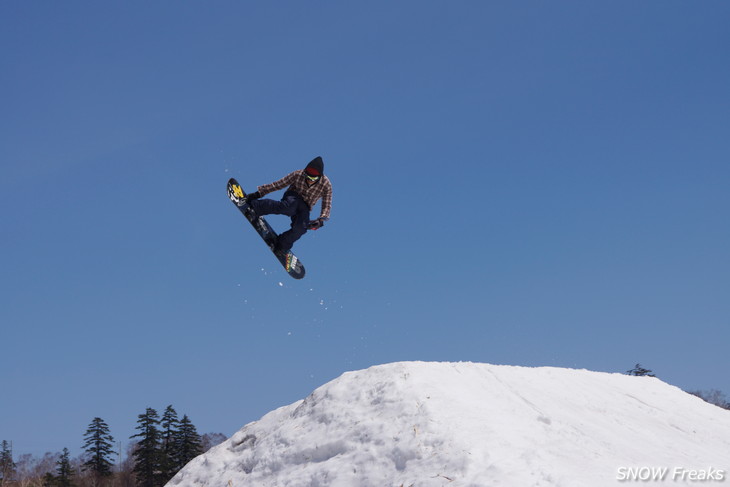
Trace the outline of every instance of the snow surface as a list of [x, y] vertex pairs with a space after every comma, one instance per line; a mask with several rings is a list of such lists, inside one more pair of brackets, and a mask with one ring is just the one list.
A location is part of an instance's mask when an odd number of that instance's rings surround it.
[[[654, 378], [546, 367], [534, 368], [468, 363], [434, 363], [402, 362], [347, 373], [315, 390], [308, 398], [273, 411], [241, 429], [227, 441], [192, 460], [167, 486], [272, 487], [422, 487], [557, 486], [594, 487], [646, 483], [628, 479], [629, 467], [646, 476], [649, 468], [667, 469], [663, 479], [650, 483], [667, 485], [730, 484], [730, 413]], [[703, 481], [691, 481], [701, 477], [714, 476]]]

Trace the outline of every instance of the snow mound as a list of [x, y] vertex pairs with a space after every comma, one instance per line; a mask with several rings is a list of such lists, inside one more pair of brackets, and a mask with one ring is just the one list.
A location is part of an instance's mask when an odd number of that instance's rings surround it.
[[678, 486], [690, 481], [690, 474], [730, 478], [730, 413], [654, 378], [545, 367], [532, 368], [469, 363], [429, 363], [407, 362], [384, 365], [345, 374], [314, 391], [308, 398], [271, 412], [258, 421], [246, 425], [230, 439], [190, 462], [170, 481], [169, 486], [268, 487], [421, 487], [556, 486], [595, 487], [620, 485], [632, 475], [648, 475], [649, 468], [666, 468], [663, 481]]

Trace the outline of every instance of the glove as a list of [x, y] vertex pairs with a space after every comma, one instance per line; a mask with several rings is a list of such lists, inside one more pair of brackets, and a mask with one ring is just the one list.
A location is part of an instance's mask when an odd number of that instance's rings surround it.
[[322, 218], [317, 218], [317, 219], [309, 221], [308, 225], [308, 229], [311, 230], [317, 230], [323, 226], [324, 224], [324, 219]]
[[254, 191], [256, 192], [251, 193], [246, 196], [246, 202], [258, 199], [262, 196], [259, 191]]

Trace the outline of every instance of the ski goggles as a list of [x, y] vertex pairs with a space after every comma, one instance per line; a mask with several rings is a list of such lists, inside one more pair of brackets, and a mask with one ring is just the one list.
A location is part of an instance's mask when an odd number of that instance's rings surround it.
[[320, 175], [314, 171], [306, 170], [305, 171], [305, 175], [308, 180], [313, 182], [317, 182], [320, 179], [321, 175]]

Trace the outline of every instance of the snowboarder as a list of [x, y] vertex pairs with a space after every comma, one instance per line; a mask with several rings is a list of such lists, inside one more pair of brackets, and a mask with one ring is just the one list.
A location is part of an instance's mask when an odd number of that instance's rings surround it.
[[[328, 177], [324, 175], [324, 164], [322, 158], [318, 156], [314, 159], [302, 170], [296, 170], [281, 179], [270, 184], [259, 186], [256, 191], [246, 196], [247, 202], [259, 217], [270, 214], [279, 214], [291, 216], [291, 228], [279, 235], [274, 251], [278, 253], [289, 251], [295, 242], [309, 230], [316, 230], [322, 227], [325, 221], [329, 219], [332, 201], [332, 186]], [[263, 195], [282, 189], [288, 187], [281, 200], [277, 201], [272, 199], [260, 199]], [[321, 212], [319, 218], [310, 221], [310, 212], [320, 199], [322, 199]]]

